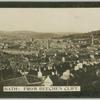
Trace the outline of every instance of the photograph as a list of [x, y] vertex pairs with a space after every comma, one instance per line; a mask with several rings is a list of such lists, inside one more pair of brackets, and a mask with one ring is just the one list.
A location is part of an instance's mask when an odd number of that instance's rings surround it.
[[[75, 93], [79, 93], [79, 97], [84, 96], [82, 97], [88, 96], [80, 93], [92, 93], [89, 97], [93, 96], [93, 93], [100, 96], [100, 39], [100, 8], [91, 8], [0, 8], [0, 96], [6, 93], [26, 93], [24, 94], [27, 98], [27, 93], [40, 93], [40, 94], [45, 92], [49, 94], [56, 93], [64, 93], [64, 97], [67, 97], [66, 93], [72, 93], [69, 97], [73, 97], [72, 94]], [[36, 97], [42, 97], [37, 95], [36, 95]]]

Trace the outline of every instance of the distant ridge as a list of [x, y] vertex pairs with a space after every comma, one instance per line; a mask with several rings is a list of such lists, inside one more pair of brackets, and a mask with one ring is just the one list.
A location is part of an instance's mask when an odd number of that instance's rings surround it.
[[14, 38], [43, 38], [41, 39], [48, 38], [52, 38], [59, 37], [63, 36], [63, 34], [59, 34], [51, 32], [45, 32], [47, 33], [42, 32], [28, 31], [0, 31], [0, 37]]
[[28, 31], [0, 31], [0, 37], [3, 38], [13, 38], [13, 39], [15, 38], [18, 39], [16, 38], [20, 39], [24, 39], [35, 38], [33, 39], [37, 38], [41, 39], [56, 38], [79, 38], [88, 37], [92, 34], [96, 37], [100, 37], [100, 30], [95, 30], [97, 31], [93, 31], [84, 33], [80, 33], [66, 32], [42, 32]]
[[90, 35], [94, 35], [94, 37], [99, 38], [100, 38], [100, 30], [96, 30], [98, 31], [94, 31], [83, 33], [76, 33], [63, 36], [60, 38], [87, 38], [92, 36]]

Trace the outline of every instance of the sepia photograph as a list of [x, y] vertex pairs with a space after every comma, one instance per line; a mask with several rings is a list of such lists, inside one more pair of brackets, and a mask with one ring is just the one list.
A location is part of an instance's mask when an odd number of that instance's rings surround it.
[[11, 92], [58, 92], [56, 91], [63, 92], [89, 92], [91, 91], [95, 93], [100, 92], [100, 8], [0, 8], [0, 92], [6, 93]]

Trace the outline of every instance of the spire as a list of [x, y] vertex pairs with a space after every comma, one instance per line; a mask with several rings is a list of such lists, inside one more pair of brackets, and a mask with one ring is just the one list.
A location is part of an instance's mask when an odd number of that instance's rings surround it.
[[93, 47], [94, 43], [94, 35], [92, 33], [91, 38], [91, 44]]
[[50, 47], [50, 40], [47, 40], [47, 49], [51, 48]]

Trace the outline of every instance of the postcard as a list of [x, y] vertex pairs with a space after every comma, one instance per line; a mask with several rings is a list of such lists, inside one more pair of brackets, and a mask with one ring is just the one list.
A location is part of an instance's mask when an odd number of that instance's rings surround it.
[[87, 3], [75, 3], [67, 2], [57, 3], [51, 2], [53, 3], [47, 2], [43, 3], [35, 2], [22, 2], [16, 3], [12, 2], [8, 3], [7, 2], [3, 3], [1, 1], [0, 6], [0, 97], [7, 98], [18, 98], [16, 97], [23, 98], [63, 98], [71, 98], [78, 97], [76, 98], [85, 97], [100, 97], [100, 9], [97, 2]]

